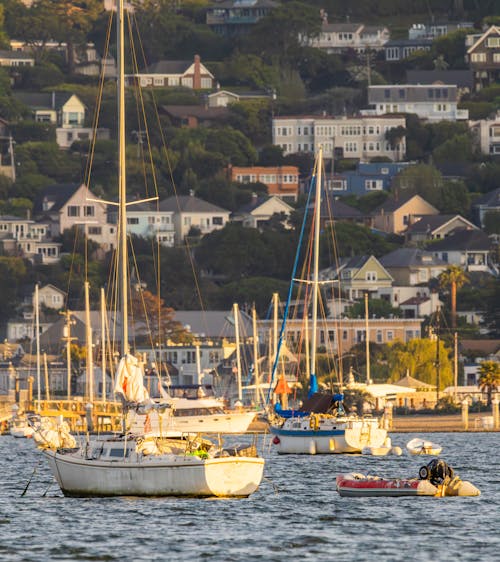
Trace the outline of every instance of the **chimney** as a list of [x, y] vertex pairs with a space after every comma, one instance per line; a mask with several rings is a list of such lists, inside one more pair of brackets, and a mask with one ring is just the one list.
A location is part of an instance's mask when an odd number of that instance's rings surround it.
[[200, 60], [200, 56], [195, 54], [194, 59], [194, 66], [193, 85], [193, 89], [201, 89], [201, 79]]

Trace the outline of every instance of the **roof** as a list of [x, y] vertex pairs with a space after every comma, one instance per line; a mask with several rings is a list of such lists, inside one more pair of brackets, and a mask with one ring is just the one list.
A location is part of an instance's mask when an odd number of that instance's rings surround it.
[[485, 194], [474, 202], [472, 206], [480, 206], [480, 205], [488, 207], [500, 207], [500, 188], [497, 188]]
[[436, 386], [431, 384], [426, 383], [415, 378], [407, 374], [406, 376], [395, 382], [396, 385], [405, 387], [414, 388], [418, 390], [427, 389], [431, 390], [436, 388]]
[[321, 30], [324, 32], [349, 32], [353, 33], [365, 27], [360, 23], [326, 23], [322, 25]]
[[42, 205], [44, 200], [47, 200], [54, 203], [48, 212], [52, 213], [60, 210], [63, 206], [78, 190], [82, 184], [69, 183], [67, 184], [57, 184], [47, 187], [39, 194], [35, 200], [34, 209], [35, 214], [44, 212]]
[[500, 27], [498, 27], [494, 25], [492, 25], [486, 32], [481, 35], [473, 45], [471, 45], [467, 51], [468, 54], [472, 53], [480, 43], [482, 43], [489, 35], [493, 33], [500, 34]]
[[157, 62], [150, 65], [144, 69], [139, 72], [142, 74], [182, 74], [193, 64], [193, 60], [174, 60], [170, 61], [162, 60]]
[[409, 267], [416, 266], [420, 267], [425, 266], [434, 266], [438, 265], [447, 266], [445, 262], [435, 257], [431, 252], [415, 248], [399, 248], [378, 259], [385, 268], [398, 267]]
[[399, 46], [416, 46], [416, 47], [420, 46], [424, 47], [425, 46], [431, 46], [433, 41], [432, 39], [422, 38], [418, 38], [416, 39], [397, 39], [389, 41], [384, 44], [384, 48]]
[[[407, 203], [414, 198], [418, 198], [427, 203], [431, 207], [435, 208], [418, 194], [407, 194], [401, 196], [396, 199], [392, 197], [388, 199], [383, 203], [376, 208], [373, 212], [374, 215], [380, 214], [381, 210], [385, 213], [389, 212], [393, 212], [401, 207]], [[437, 214], [439, 212], [435, 209]]]
[[410, 84], [433, 84], [437, 83], [448, 84], [453, 84], [460, 88], [468, 88], [472, 90], [474, 83], [473, 74], [472, 70], [407, 70], [407, 82]]
[[198, 198], [193, 195], [189, 195], [185, 196], [172, 196], [161, 201], [159, 205], [159, 211], [167, 211], [191, 213], [229, 213], [230, 211]]
[[24, 52], [16, 51], [0, 50], [0, 58], [7, 59], [15, 60], [18, 59], [27, 59], [34, 60], [34, 59], [33, 55], [28, 54]]
[[36, 93], [15, 92], [14, 97], [32, 109], [52, 109], [57, 110], [61, 109], [74, 94], [70, 92], [58, 92]]
[[[214, 311], [182, 311], [176, 310], [174, 316], [174, 320], [179, 322], [194, 335], [199, 337], [216, 338], [226, 337], [231, 338], [235, 337], [233, 312], [224, 310]], [[252, 320], [245, 312], [240, 310], [240, 327], [241, 333], [246, 333], [248, 334], [252, 332]]]
[[263, 196], [261, 197], [253, 197], [251, 201], [247, 204], [240, 207], [237, 212], [240, 213], [244, 213], [248, 214], [253, 212], [264, 204], [272, 199], [276, 200], [284, 209], [283, 212], [286, 210], [290, 211], [294, 208], [280, 198], [276, 196]]
[[500, 350], [500, 339], [481, 339], [477, 340], [463, 339], [459, 342], [460, 347], [462, 351], [468, 351], [479, 352], [485, 355], [490, 355], [495, 353]]
[[452, 214], [448, 215], [424, 215], [419, 220], [407, 227], [407, 233], [419, 233], [432, 232], [444, 226], [448, 223], [457, 218], [461, 220], [464, 225], [463, 227], [458, 226], [458, 229], [463, 228], [467, 228], [477, 230], [477, 227], [460, 215], [456, 214]]
[[464, 250], [471, 251], [489, 251], [492, 246], [492, 242], [487, 234], [479, 230], [458, 230], [458, 231], [439, 241], [432, 244], [429, 249], [433, 251], [460, 251]]
[[400, 306], [411, 305], [419, 305], [424, 303], [430, 301], [430, 298], [426, 296], [416, 296], [408, 299], [402, 302], [400, 302]]
[[272, 0], [222, 0], [224, 1], [214, 3], [211, 9], [229, 8], [238, 7], [244, 7], [261, 8], [266, 7], [271, 8], [275, 8], [279, 6], [279, 3]]

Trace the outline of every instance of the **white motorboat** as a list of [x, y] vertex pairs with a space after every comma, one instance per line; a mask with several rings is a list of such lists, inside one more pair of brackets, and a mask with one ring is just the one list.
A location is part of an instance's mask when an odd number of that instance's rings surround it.
[[[311, 185], [311, 196], [314, 190], [313, 236], [312, 277], [304, 282], [312, 286], [311, 302], [304, 304], [305, 315], [309, 315], [309, 305], [312, 305], [312, 325], [310, 333], [309, 401], [304, 403], [299, 411], [285, 410], [276, 407], [271, 419], [270, 430], [274, 436], [273, 442], [279, 454], [360, 453], [365, 446], [382, 447], [387, 436], [387, 431], [381, 427], [378, 419], [367, 416], [346, 415], [343, 405], [343, 394], [317, 393], [316, 360], [318, 342], [319, 274], [320, 211], [323, 188], [323, 152], [320, 146], [314, 167]], [[287, 317], [284, 317], [282, 326], [272, 376], [274, 378], [279, 359], [280, 347], [283, 341]], [[298, 281], [294, 269], [289, 296], [290, 301], [294, 281]], [[300, 341], [308, 341], [306, 323], [304, 323], [304, 337]], [[295, 262], [297, 266], [300, 249], [300, 242]]]
[[167, 405], [169, 409], [163, 410], [153, 410], [145, 420], [144, 415], [137, 415], [133, 410], [128, 412], [127, 425], [131, 433], [135, 434], [144, 432], [151, 435], [166, 436], [179, 436], [190, 433], [197, 434], [197, 433], [238, 434], [245, 433], [255, 418], [255, 412], [241, 411], [229, 411], [224, 408], [223, 400], [215, 397], [211, 388], [203, 385], [186, 385], [167, 388], [165, 392], [162, 388], [162, 398], [156, 403]]
[[[87, 442], [80, 447], [52, 446], [47, 442], [43, 453], [47, 458], [53, 474], [65, 495], [86, 496], [199, 496], [236, 497], [247, 496], [257, 489], [263, 476], [264, 460], [257, 456], [256, 447], [246, 448], [244, 455], [238, 450], [230, 450], [213, 447], [193, 447], [189, 446], [146, 440], [143, 435], [132, 439], [127, 436]], [[143, 364], [130, 353], [128, 331], [128, 295], [130, 288], [128, 263], [126, 201], [124, 53], [124, 11], [123, 0], [117, 0], [117, 40], [119, 152], [119, 195], [117, 265], [116, 277], [119, 281], [118, 293], [122, 318], [120, 339], [122, 356], [115, 377], [115, 391], [122, 399], [125, 411], [130, 410], [141, 411], [145, 421], [151, 413], [166, 411], [166, 405], [153, 403], [144, 385]]]
[[442, 450], [441, 446], [430, 441], [425, 440], [418, 438], [414, 438], [407, 443], [406, 447], [408, 451], [411, 455], [434, 455], [436, 456], [440, 454]]

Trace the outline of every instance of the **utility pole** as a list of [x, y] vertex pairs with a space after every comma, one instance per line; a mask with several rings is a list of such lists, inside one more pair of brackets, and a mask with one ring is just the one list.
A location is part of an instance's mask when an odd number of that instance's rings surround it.
[[435, 334], [436, 334], [436, 378], [437, 382], [436, 397], [436, 407], [439, 400], [440, 394], [440, 310], [438, 306], [437, 310]]

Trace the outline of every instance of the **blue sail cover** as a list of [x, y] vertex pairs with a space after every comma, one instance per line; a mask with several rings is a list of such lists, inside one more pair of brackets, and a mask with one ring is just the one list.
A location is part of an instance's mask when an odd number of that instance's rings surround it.
[[314, 394], [318, 392], [319, 389], [316, 375], [312, 373], [310, 375], [309, 383], [309, 387], [308, 398], [311, 398]]
[[305, 417], [309, 415], [309, 412], [305, 412], [301, 411], [288, 409], [289, 410], [283, 410], [281, 406], [281, 404], [277, 403], [274, 407], [275, 412], [281, 417], [284, 418], [301, 417]]

